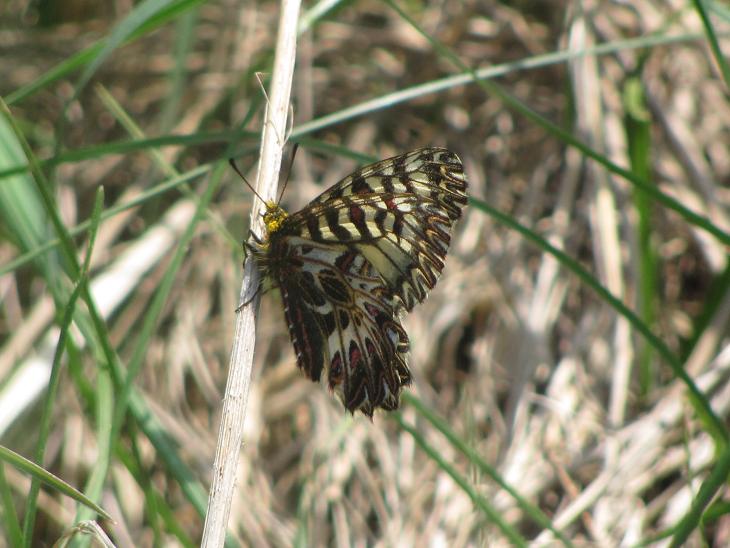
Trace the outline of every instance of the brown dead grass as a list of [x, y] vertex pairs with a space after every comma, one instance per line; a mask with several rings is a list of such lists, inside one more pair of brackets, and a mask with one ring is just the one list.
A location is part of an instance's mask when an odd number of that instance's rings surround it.
[[[629, 545], [651, 537], [680, 520], [713, 461], [713, 441], [687, 401], [684, 387], [654, 352], [648, 356], [650, 382], [642, 393], [637, 367], [647, 345], [620, 315], [543, 252], [472, 206], [458, 227], [443, 277], [426, 302], [404, 320], [412, 342], [413, 392], [578, 546]], [[393, 545], [502, 546], [507, 541], [448, 475], [387, 414], [350, 418], [324, 388], [310, 384], [296, 369], [277, 293], [268, 294], [260, 309], [255, 369], [230, 530], [249, 546]], [[426, 145], [449, 146], [463, 158], [473, 196], [514, 217], [575, 258], [634, 310], [641, 296], [636, 208], [632, 188], [471, 84], [329, 127], [312, 137], [381, 157]], [[730, 167], [728, 94], [704, 43], [687, 41], [510, 73], [498, 82], [551, 121], [573, 120], [582, 139], [620, 165], [627, 165], [622, 87], [646, 54], [641, 72], [651, 123], [651, 172], [658, 187], [728, 231]], [[251, 195], [232, 175], [195, 237], [137, 382], [197, 478], [208, 485], [240, 276], [240, 249], [225, 236], [244, 239]], [[277, 6], [216, 2], [200, 7], [179, 113], [167, 128], [159, 120], [168, 95], [175, 28], [173, 24], [119, 50], [96, 76], [148, 135], [218, 131], [236, 126], [259, 93], [251, 71], [265, 68], [275, 33]], [[429, 4], [414, 15], [429, 34], [452, 49], [468, 66], [481, 67], [575, 47], [645, 35], [667, 24], [678, 32], [702, 32], [695, 12], [666, 3], [643, 0], [630, 7], [604, 3], [582, 13], [559, 2], [509, 7], [474, 0]], [[294, 93], [295, 125], [396, 90], [454, 73], [455, 69], [382, 3], [349, 5], [301, 39]], [[679, 355], [693, 335], [700, 338], [684, 363], [696, 382], [711, 398], [717, 415], [727, 422], [730, 366], [727, 292], [703, 329], [695, 323], [711, 297], [710, 286], [727, 267], [727, 248], [662, 206], [652, 205], [652, 246], [658, 261], [651, 328]], [[155, 540], [139, 484], [148, 482], [163, 494], [178, 525], [197, 543], [203, 523], [147, 441], [137, 430], [124, 429], [122, 446], [134, 435], [146, 478], [133, 477], [120, 461], [114, 462], [103, 501], [119, 522], [107, 528], [119, 546], [173, 542], [167, 529]], [[55, 130], [72, 83], [62, 80], [14, 106], [14, 115], [30, 124], [36, 154], [50, 157], [55, 146], [70, 150], [127, 138], [90, 86], [71, 107], [62, 135]], [[114, 19], [103, 13], [43, 29], [19, 17], [11, 5], [0, 14], [6, 23], [22, 22], [0, 49], [4, 70], [3, 94], [16, 89], [106, 32]], [[69, 226], [88, 217], [96, 185], [105, 184], [109, 206], [163, 179], [144, 151], [62, 164], [55, 173], [58, 200]], [[95, 455], [94, 426], [68, 375], [63, 383], [46, 465], [74, 485], [82, 486]], [[16, 367], [31, 354], [46, 328], [31, 328], [32, 306], [47, 298], [33, 272], [23, 269], [3, 278], [2, 359]], [[403, 420], [412, 424], [527, 540], [543, 546], [555, 542], [511, 498], [441, 437], [410, 405], [404, 405]], [[173, 190], [105, 224], [94, 272], [100, 274], [184, 198]], [[354, 162], [304, 148], [297, 159], [285, 200], [294, 210], [353, 169]], [[140, 282], [109, 321], [110, 337], [123, 360], [133, 353], [138, 328], [168, 262], [163, 258]], [[53, 500], [42, 499], [36, 539], [51, 544], [69, 524], [74, 505], [60, 499], [68, 514], [60, 519]], [[222, 158], [223, 142], [162, 151], [180, 170]], [[724, 517], [705, 526], [691, 542], [723, 546], [730, 536], [730, 522]], [[0, 442], [31, 455], [28, 412]], [[3, 262], [17, 255], [9, 240], [0, 243]], [[81, 354], [80, 365], [93, 378], [95, 358]], [[22, 502], [25, 479], [8, 472]], [[32, 334], [23, 345], [16, 336], [25, 330]], [[257, 131], [261, 111], [248, 126]]]

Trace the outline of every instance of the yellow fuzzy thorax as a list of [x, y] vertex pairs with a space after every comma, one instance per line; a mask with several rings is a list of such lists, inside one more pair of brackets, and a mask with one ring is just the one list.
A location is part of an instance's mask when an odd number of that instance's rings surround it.
[[263, 219], [267, 235], [271, 235], [280, 229], [284, 221], [288, 217], [288, 213], [276, 203], [272, 201], [268, 201], [266, 204], [266, 212], [263, 216]]

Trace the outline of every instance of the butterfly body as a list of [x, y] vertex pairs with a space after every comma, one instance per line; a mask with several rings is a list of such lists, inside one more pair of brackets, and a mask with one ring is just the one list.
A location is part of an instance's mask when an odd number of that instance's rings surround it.
[[370, 417], [378, 407], [388, 410], [397, 409], [401, 388], [412, 382], [407, 363], [409, 339], [400, 322], [401, 315], [423, 300], [440, 275], [450, 240], [451, 228], [466, 201], [466, 184], [461, 163], [455, 154], [441, 148], [425, 148], [363, 167], [330, 188], [298, 212], [288, 214], [277, 204], [268, 202], [264, 220], [266, 232], [262, 240], [253, 244], [254, 257], [264, 277], [280, 289], [285, 313], [299, 368], [315, 382], [325, 373], [328, 387], [335, 392], [349, 411], [359, 410]]

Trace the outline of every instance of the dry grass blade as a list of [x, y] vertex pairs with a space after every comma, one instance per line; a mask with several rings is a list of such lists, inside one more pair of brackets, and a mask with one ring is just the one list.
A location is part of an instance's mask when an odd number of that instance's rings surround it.
[[[248, 394], [252, 373], [253, 356], [256, 336], [254, 311], [258, 306], [258, 298], [252, 296], [257, 290], [260, 279], [252, 260], [247, 260], [244, 269], [244, 281], [241, 292], [241, 302], [249, 302], [237, 315], [228, 379], [226, 386], [208, 506], [204, 528], [202, 546], [211, 547], [222, 546], [225, 540], [229, 514], [233, 502]], [[257, 191], [260, 196], [271, 200], [275, 199], [287, 124], [287, 119], [296, 53], [297, 24], [300, 4], [299, 0], [282, 0], [270, 94], [264, 119], [257, 183]], [[261, 234], [261, 221], [258, 212], [264, 205], [260, 203], [252, 208], [251, 222], [252, 230]]]

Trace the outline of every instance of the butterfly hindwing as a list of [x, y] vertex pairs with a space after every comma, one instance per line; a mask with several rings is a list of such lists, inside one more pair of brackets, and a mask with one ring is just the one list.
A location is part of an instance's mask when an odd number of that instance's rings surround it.
[[347, 409], [354, 412], [359, 409], [370, 416], [377, 407], [397, 409], [401, 387], [410, 383], [410, 373], [407, 366], [408, 338], [398, 319], [398, 303], [388, 296], [389, 292], [372, 267], [363, 256], [346, 248], [319, 245], [297, 238], [287, 240], [289, 264], [297, 267], [282, 267], [276, 282], [281, 291], [287, 320], [299, 367], [314, 381], [318, 381], [325, 371], [327, 384], [339, 397]]

